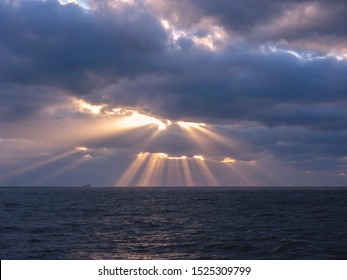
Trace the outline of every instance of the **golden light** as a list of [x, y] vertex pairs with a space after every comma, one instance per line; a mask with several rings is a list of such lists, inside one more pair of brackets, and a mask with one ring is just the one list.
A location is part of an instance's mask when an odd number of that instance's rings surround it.
[[[130, 110], [125, 108], [120, 108], [116, 109], [110, 110], [103, 109], [97, 117], [85, 118], [79, 118], [73, 119], [62, 126], [57, 124], [54, 129], [45, 129], [41, 134], [40, 132], [41, 139], [47, 139], [54, 142], [61, 142], [78, 143], [88, 141], [94, 141], [100, 139], [105, 139], [111, 137], [115, 137], [119, 135], [125, 135], [137, 131], [143, 134], [143, 140], [141, 143], [143, 148], [159, 135], [171, 122], [167, 120], [160, 120], [156, 117], [140, 113], [134, 110]], [[77, 147], [77, 151], [88, 151], [81, 147]], [[98, 112], [99, 108], [93, 112]]]
[[156, 173], [155, 171], [157, 170], [158, 162], [159, 161], [162, 159], [157, 153], [152, 153], [154, 154], [150, 154], [149, 157], [148, 161], [136, 185], [139, 186], [145, 186], [154, 185], [154, 183], [156, 180]]
[[227, 157], [223, 159], [224, 160], [220, 162], [224, 163], [232, 163], [236, 162], [236, 160], [229, 157]]
[[[104, 116], [98, 116], [97, 118], [93, 118], [73, 119], [62, 126], [58, 124], [54, 126], [54, 129], [43, 131], [40, 135], [42, 139], [48, 140], [54, 143], [73, 143], [77, 144], [79, 143], [88, 141], [89, 142], [94, 141], [100, 139], [105, 139], [113, 136], [114, 137], [118, 135], [123, 135], [130, 132], [135, 128], [130, 128], [124, 127], [117, 125], [117, 121], [121, 118], [108, 117]], [[83, 148], [78, 151], [85, 151]]]
[[183, 181], [183, 175], [181, 170], [180, 161], [178, 160], [169, 160], [168, 163], [168, 180], [169, 178], [170, 185], [177, 186], [182, 185]]
[[89, 149], [85, 147], [76, 147], [75, 150], [80, 151], [88, 151]]
[[160, 157], [159, 158], [163, 159], [168, 158], [168, 154], [164, 153], [158, 153], [156, 154]]
[[177, 124], [181, 127], [187, 129], [194, 128], [198, 128], [206, 126], [206, 124], [202, 123], [187, 122], [183, 121], [178, 121]]
[[201, 161], [204, 161], [206, 159], [202, 156], [200, 155], [197, 155], [193, 156], [193, 158]]
[[205, 161], [204, 157], [198, 155], [193, 157], [196, 160], [192, 162], [194, 162], [200, 171], [200, 173], [205, 179], [209, 186], [216, 186], [220, 185], [218, 181], [214, 175]]
[[119, 123], [120, 126], [129, 128], [140, 127], [150, 125], [155, 125], [157, 126], [159, 130], [164, 130], [167, 126], [168, 124], [154, 117], [143, 114], [140, 113], [136, 111], [132, 111], [130, 116], [125, 116]]
[[182, 156], [178, 157], [172, 156], [168, 156], [167, 159], [170, 160], [182, 160], [187, 158], [187, 156]]
[[150, 184], [154, 186], [161, 186], [162, 184], [164, 171], [166, 166], [166, 162], [165, 158], [161, 157], [157, 154], [156, 156], [158, 159], [155, 164]]
[[218, 181], [212, 172], [204, 157], [200, 155], [189, 157], [185, 155], [179, 156], [171, 156], [166, 153], [158, 153], [140, 152], [125, 171], [121, 177], [115, 184], [118, 186], [161, 186], [166, 185], [175, 186], [179, 186], [183, 185], [188, 186], [196, 186], [203, 180], [207, 185], [214, 186], [220, 185]]
[[121, 177], [116, 183], [117, 186], [129, 186], [133, 181], [135, 177], [139, 172], [141, 168], [144, 164], [149, 155], [149, 153], [145, 153], [141, 152], [142, 153], [137, 154], [136, 158]]
[[[57, 137], [63, 137], [62, 139], [76, 144], [75, 152], [85, 152], [84, 159], [89, 159], [93, 157], [88, 153], [90, 149], [83, 146], [77, 146], [77, 143], [85, 142], [85, 140], [92, 141], [99, 139], [106, 139], [119, 136], [127, 140], [126, 136], [133, 137], [130, 144], [139, 143], [138, 148], [142, 150], [154, 150], [151, 144], [156, 139], [163, 140], [172, 133], [178, 133], [201, 150], [198, 152], [213, 154], [215, 149], [219, 152], [221, 147], [228, 149], [228, 154], [231, 154], [240, 147], [229, 137], [224, 136], [203, 123], [186, 121], [175, 121], [172, 126], [171, 121], [164, 119], [132, 109], [119, 107], [120, 108], [109, 109], [104, 105], [94, 105], [81, 100], [76, 99], [75, 102], [78, 106], [78, 110], [92, 114], [101, 114], [97, 117], [85, 117], [75, 120], [73, 125], [63, 127], [63, 133], [57, 131]], [[140, 152], [133, 160], [133, 161], [120, 177], [114, 184], [120, 186], [130, 186], [128, 185], [140, 186], [161, 185], [165, 179], [167, 184], [175, 183], [177, 185], [197, 185], [205, 182], [210, 185], [220, 185], [210, 168], [215, 168], [217, 164], [233, 164], [237, 161], [230, 157], [226, 157], [222, 160], [218, 162], [210, 158], [206, 158], [201, 154], [197, 154], [193, 156], [181, 155], [170, 155], [166, 153], [156, 152]], [[161, 131], [168, 128], [167, 132]]]
[[239, 150], [243, 149], [242, 144], [238, 143], [231, 137], [227, 137], [219, 133], [214, 131], [205, 124], [201, 123], [187, 122], [180, 121], [176, 123], [182, 130], [182, 132], [186, 134], [187, 138], [192, 141], [197, 145], [210, 152], [213, 153], [213, 149], [220, 150], [220, 147], [226, 148], [231, 152], [235, 150], [235, 149]]
[[183, 174], [185, 181], [185, 185], [188, 186], [194, 186], [195, 184], [192, 175], [191, 169], [190, 167], [186, 156], [184, 156], [181, 158], [181, 162], [183, 170]]

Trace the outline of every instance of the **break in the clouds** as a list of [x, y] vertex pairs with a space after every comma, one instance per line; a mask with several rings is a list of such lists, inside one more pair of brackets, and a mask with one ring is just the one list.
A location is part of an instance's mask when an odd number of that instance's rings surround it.
[[48, 184], [77, 185], [89, 182], [98, 185], [344, 185], [347, 181], [347, 151], [345, 145], [347, 137], [347, 34], [345, 30], [347, 5], [344, 1], [265, 1], [195, 1], [137, 0], [81, 1], [0, 0], [0, 162], [0, 184]]

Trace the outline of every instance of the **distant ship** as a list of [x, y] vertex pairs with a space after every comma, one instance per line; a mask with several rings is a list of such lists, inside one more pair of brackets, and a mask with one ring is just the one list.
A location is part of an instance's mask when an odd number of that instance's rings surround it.
[[86, 185], [82, 185], [82, 187], [91, 187], [91, 185], [89, 184], [84, 184]]

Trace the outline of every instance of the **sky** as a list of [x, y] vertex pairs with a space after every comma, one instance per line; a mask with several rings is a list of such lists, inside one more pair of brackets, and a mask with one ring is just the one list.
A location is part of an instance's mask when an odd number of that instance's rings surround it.
[[236, 1], [187, 0], [183, 1], [150, 0], [0, 0], [0, 186], [79, 186], [89, 184], [95, 186], [347, 186], [347, 29], [347, 2], [343, 0], [317, 1], [296, 0]]

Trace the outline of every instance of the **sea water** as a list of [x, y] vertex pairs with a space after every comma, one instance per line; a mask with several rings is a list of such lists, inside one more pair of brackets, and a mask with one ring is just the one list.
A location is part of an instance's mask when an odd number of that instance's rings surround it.
[[243, 187], [177, 188], [171, 187], [157, 188], [37, 187], [1, 187], [0, 192], [0, 259], [7, 259], [347, 259], [347, 188], [293, 188], [273, 187], [269, 188]]

